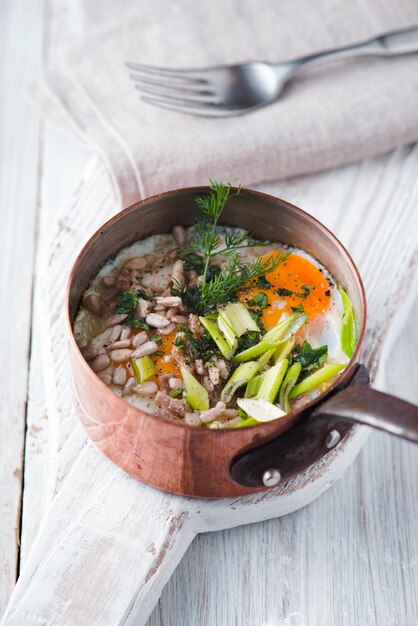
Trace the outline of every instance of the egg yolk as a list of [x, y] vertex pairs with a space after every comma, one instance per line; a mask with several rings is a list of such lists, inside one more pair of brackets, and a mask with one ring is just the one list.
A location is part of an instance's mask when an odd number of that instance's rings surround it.
[[[265, 275], [266, 280], [271, 284], [268, 288], [257, 287], [256, 280], [249, 290], [239, 293], [239, 300], [245, 303], [250, 302], [257, 294], [262, 293], [266, 294], [269, 306], [264, 309], [261, 318], [267, 331], [277, 324], [283, 313], [292, 314], [294, 308], [302, 306], [309, 319], [317, 315], [325, 312], [329, 305], [330, 299], [329, 284], [326, 278], [319, 268], [307, 259], [294, 253], [293, 253], [273, 271]], [[263, 257], [267, 259], [276, 253], [272, 253]]]

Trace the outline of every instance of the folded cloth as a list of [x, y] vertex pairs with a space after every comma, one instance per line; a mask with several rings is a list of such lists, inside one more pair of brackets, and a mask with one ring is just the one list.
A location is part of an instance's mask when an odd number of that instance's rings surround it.
[[[34, 90], [35, 97], [44, 113], [67, 127], [102, 156], [108, 167], [121, 205], [129, 205], [140, 198], [172, 188], [207, 183], [209, 176], [224, 180], [237, 180], [246, 185], [317, 171], [382, 153], [402, 144], [418, 140], [418, 53], [392, 58], [364, 58], [321, 67], [294, 78], [276, 103], [240, 117], [216, 119], [191, 116], [154, 107], [141, 101], [124, 64], [128, 60], [153, 65], [188, 68], [255, 59], [278, 62], [363, 41], [383, 33], [418, 25], [418, 0], [314, 0], [284, 0], [274, 3], [269, 0], [217, 0], [201, 3], [191, 0], [130, 0], [115, 4], [96, 0], [67, 0], [67, 5], [57, 2], [55, 30], [61, 30], [63, 43], [52, 56], [52, 64]], [[65, 28], [68, 23], [77, 23], [76, 31]], [[69, 11], [77, 18], [68, 21]]]

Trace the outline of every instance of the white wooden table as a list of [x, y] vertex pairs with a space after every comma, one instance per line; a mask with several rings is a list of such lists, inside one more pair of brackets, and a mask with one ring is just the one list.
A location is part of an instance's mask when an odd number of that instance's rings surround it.
[[[418, 454], [412, 445], [374, 433], [358, 459], [335, 487], [305, 509], [286, 517], [229, 530], [198, 536], [167, 585], [148, 623], [153, 626], [196, 625], [330, 626], [346, 624], [413, 626], [418, 622]], [[24, 97], [25, 86], [37, 74], [55, 36], [48, 19], [48, 6], [41, 1], [7, 0], [0, 3], [0, 214], [3, 219], [0, 237], [2, 255], [0, 295], [1, 394], [0, 431], [0, 615], [4, 610], [17, 576], [26, 561], [51, 493], [58, 490], [61, 477], [54, 472], [56, 456], [65, 454], [65, 443], [46, 415], [40, 349], [43, 341], [39, 331], [39, 308], [35, 306], [39, 284], [36, 269], [57, 213], [69, 202], [89, 156], [70, 139], [42, 123]], [[334, 228], [332, 208], [346, 198], [347, 206], [363, 211], [375, 201], [386, 203], [388, 211], [401, 193], [402, 201], [418, 205], [418, 148], [408, 147], [385, 157], [302, 180], [266, 185], [262, 188], [306, 206]], [[418, 332], [415, 315], [408, 316], [388, 363], [386, 388], [417, 403]]]

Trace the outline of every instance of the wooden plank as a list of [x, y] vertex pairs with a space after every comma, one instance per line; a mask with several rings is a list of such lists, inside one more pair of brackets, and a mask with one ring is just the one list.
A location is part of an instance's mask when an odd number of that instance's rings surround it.
[[[0, 393], [0, 457], [1, 461], [0, 470], [0, 615], [4, 609], [15, 582], [18, 564], [23, 458], [27, 388], [27, 374], [29, 353], [34, 247], [38, 201], [40, 126], [38, 117], [25, 96], [25, 86], [40, 70], [42, 42], [42, 0], [29, 3], [9, 0], [0, 4], [0, 81], [1, 87], [0, 110], [0, 202], [2, 221], [0, 240], [2, 259], [0, 270], [0, 342], [2, 358], [0, 362], [0, 379], [2, 383]], [[24, 32], [24, 45], [16, 45], [21, 39]]]
[[[104, 181], [99, 171], [87, 174], [88, 184], [81, 187], [54, 240], [50, 253], [49, 275], [45, 291], [46, 303], [51, 309], [51, 322], [48, 328], [52, 349], [49, 353], [50, 383], [48, 395], [59, 421], [56, 496], [15, 592], [4, 624], [25, 624], [30, 619], [57, 624], [77, 624], [85, 618], [89, 624], [143, 624], [152, 605], [185, 546], [195, 532], [236, 525], [284, 514], [307, 502], [332, 484], [352, 457], [335, 453], [331, 472], [300, 489], [295, 482], [287, 491], [273, 490], [264, 495], [232, 501], [205, 502], [164, 495], [134, 481], [115, 468], [80, 435], [68, 388], [64, 383], [66, 362], [62, 358], [65, 335], [61, 320], [59, 275], [70, 263], [82, 232], [85, 238], [100, 216], [100, 222], [112, 208], [112, 201], [104, 192]], [[417, 184], [410, 176], [417, 164], [417, 150], [398, 152], [380, 163], [364, 164], [346, 177], [353, 176], [350, 197], [363, 199], [355, 211], [368, 210], [367, 223], [369, 237], [385, 237], [391, 226], [398, 228], [404, 219], [415, 229]], [[298, 562], [299, 572], [305, 567], [311, 580], [316, 574], [316, 554], [322, 549], [320, 576], [326, 584], [331, 580], [330, 559], [353, 554], [332, 546], [327, 552], [322, 546], [332, 527], [349, 542], [356, 540], [356, 521], [346, 513], [354, 511], [365, 479], [362, 472], [359, 479], [349, 483], [349, 490], [338, 496], [325, 519], [321, 513], [311, 519], [308, 514], [312, 507], [300, 512], [302, 522], [297, 534], [301, 550]], [[398, 285], [391, 280], [410, 267], [412, 251], [403, 229], [398, 236], [399, 254], [390, 267], [381, 259], [380, 289], [373, 289], [372, 301], [379, 311], [374, 311], [365, 353], [369, 362], [373, 364], [373, 349], [381, 307], [389, 304], [388, 295], [395, 293]], [[168, 501], [171, 519], [179, 520], [187, 512], [184, 535], [174, 530], [167, 535], [166, 516], [151, 516], [155, 539], [150, 549], [148, 510], [164, 510]], [[210, 615], [203, 623], [220, 623], [219, 605], [212, 596], [209, 609], [204, 603], [209, 594], [199, 594], [198, 615]], [[318, 620], [320, 607], [305, 585], [302, 603], [298, 605], [314, 620]], [[361, 616], [373, 596], [371, 585], [363, 583], [361, 603], [356, 614]], [[351, 247], [356, 248], [357, 230], [348, 223], [343, 227]], [[320, 524], [327, 526], [327, 532], [320, 535], [322, 542], [313, 541], [315, 552], [310, 552], [310, 539]], [[364, 255], [362, 262], [364, 275], [371, 280], [368, 268], [373, 267], [375, 258]], [[329, 597], [327, 612], [339, 620], [339, 607]], [[87, 564], [104, 562], [108, 567], [98, 569], [96, 579]], [[289, 604], [276, 605], [282, 610], [274, 619], [287, 619]], [[410, 190], [405, 197], [394, 197], [392, 189], [400, 187]], [[334, 211], [340, 215], [345, 209], [345, 200], [342, 196]], [[183, 623], [177, 614], [170, 608], [171, 623]], [[84, 596], [88, 588], [89, 603], [81, 605], [76, 599]], [[259, 575], [256, 562], [252, 561], [251, 580]], [[385, 189], [377, 199], [373, 198], [377, 183]], [[371, 559], [367, 539], [361, 544], [366, 552], [366, 559]], [[247, 618], [251, 610], [249, 600], [243, 602]], [[381, 369], [376, 369], [379, 384], [383, 384]], [[132, 524], [139, 530], [133, 542]], [[332, 198], [336, 197], [335, 188], [329, 182]], [[396, 312], [389, 308], [391, 317], [396, 323]], [[134, 559], [136, 568], [124, 566]], [[186, 592], [181, 598], [184, 604], [190, 595]], [[345, 611], [348, 599], [340, 597]], [[388, 337], [390, 327], [386, 325], [383, 330]], [[255, 601], [259, 615], [263, 607]], [[111, 581], [113, 594], [106, 592]], [[341, 510], [346, 514], [345, 520], [339, 517]], [[348, 509], [341, 505], [347, 500], [350, 505]], [[339, 564], [340, 578], [345, 571]], [[367, 245], [369, 240], [363, 237], [362, 244]], [[150, 560], [148, 547], [155, 558]], [[358, 463], [353, 470], [361, 471]], [[333, 522], [338, 519], [341, 529]]]
[[[54, 445], [51, 441], [51, 426], [48, 421], [43, 378], [42, 349], [42, 340], [40, 326], [40, 317], [44, 313], [40, 312], [38, 291], [39, 281], [39, 270], [34, 283], [34, 299], [35, 303], [32, 330], [32, 345], [29, 374], [29, 386], [25, 451], [24, 490], [23, 494], [20, 563], [20, 567], [24, 566], [25, 560], [34, 540], [50, 496], [53, 485], [50, 479], [51, 461], [55, 454]], [[41, 252], [50, 241], [50, 232], [63, 207], [67, 206], [75, 187], [79, 180], [88, 155], [84, 149], [70, 137], [54, 127], [46, 126], [42, 150], [41, 208], [39, 227], [37, 266], [42, 256]], [[65, 170], [56, 155], [65, 153]]]

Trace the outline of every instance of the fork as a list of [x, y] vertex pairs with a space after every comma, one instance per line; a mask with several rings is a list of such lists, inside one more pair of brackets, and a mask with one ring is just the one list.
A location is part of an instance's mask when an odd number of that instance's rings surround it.
[[252, 61], [240, 64], [217, 66], [199, 69], [173, 69], [150, 66], [132, 62], [126, 63], [136, 87], [143, 95], [142, 100], [150, 104], [189, 114], [217, 117], [241, 115], [271, 103], [278, 99], [286, 83], [298, 73], [326, 63], [364, 56], [394, 56], [418, 51], [418, 27], [411, 29], [388, 33], [363, 43], [305, 57], [288, 62], [277, 64], [259, 61]]

